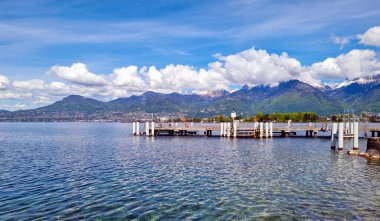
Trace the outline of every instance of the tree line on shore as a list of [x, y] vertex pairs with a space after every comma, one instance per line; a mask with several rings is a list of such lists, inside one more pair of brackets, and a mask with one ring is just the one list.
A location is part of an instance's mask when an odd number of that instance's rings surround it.
[[[364, 112], [359, 115], [361, 116], [355, 116], [352, 114], [341, 114], [333, 115], [326, 117], [322, 117], [318, 115], [314, 112], [300, 112], [278, 113], [265, 113], [259, 112], [255, 115], [247, 116], [237, 115], [235, 119], [240, 120], [244, 122], [287, 122], [289, 119], [293, 122], [318, 122], [316, 121], [324, 122], [328, 121], [339, 122], [343, 122], [345, 118], [353, 118], [358, 119], [361, 121], [376, 122], [380, 121], [377, 116], [367, 116]], [[230, 116], [226, 116], [222, 114], [220, 114], [213, 117], [205, 118], [200, 118], [196, 117], [192, 118], [187, 118], [186, 121], [191, 122], [232, 122], [232, 118]], [[173, 120], [176, 122], [183, 122], [185, 118], [178, 118]]]
[[[305, 112], [283, 113], [273, 113], [269, 114], [269, 113], [265, 114], [259, 111], [256, 115], [248, 116], [245, 117], [241, 115], [237, 115], [235, 119], [237, 120], [241, 120], [245, 122], [266, 122], [270, 121], [279, 122], [287, 122], [289, 119], [293, 122], [312, 122], [316, 121], [320, 118], [319, 117], [316, 113], [312, 112]], [[189, 118], [188, 121], [191, 122], [232, 122], [232, 118], [231, 117], [220, 114], [213, 117], [207, 118]], [[177, 120], [183, 121], [183, 119], [179, 119]]]

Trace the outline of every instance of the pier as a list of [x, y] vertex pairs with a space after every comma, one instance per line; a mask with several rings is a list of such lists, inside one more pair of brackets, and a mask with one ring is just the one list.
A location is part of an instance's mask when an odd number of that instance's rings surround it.
[[380, 128], [373, 128], [365, 126], [359, 127], [359, 122], [345, 123], [301, 123], [291, 124], [289, 121], [287, 126], [282, 123], [266, 122], [242, 123], [236, 120], [233, 122], [209, 123], [202, 124], [184, 123], [164, 123], [146, 122], [143, 124], [144, 130], [140, 130], [142, 123], [137, 122], [133, 122], [133, 135], [158, 136], [205, 136], [209, 137], [213, 136], [228, 137], [233, 137], [237, 138], [241, 137], [262, 138], [268, 138], [276, 136], [281, 137], [291, 137], [300, 133], [307, 137], [318, 137], [319, 132], [329, 132], [334, 143], [340, 134], [345, 138], [354, 138], [359, 135], [360, 131], [365, 136], [370, 134], [374, 137], [380, 137]]
[[[344, 142], [348, 139], [352, 140], [352, 149], [348, 151], [348, 154], [355, 155], [359, 155], [359, 137], [369, 138], [372, 137], [380, 137], [380, 128], [376, 127], [370, 127], [366, 124], [359, 125], [359, 122], [322, 123], [300, 123], [292, 124], [289, 120], [287, 125], [283, 123], [265, 122], [243, 123], [235, 119], [233, 122], [207, 123], [200, 123], [196, 124], [184, 122], [182, 123], [165, 123], [145, 122], [144, 126], [144, 130], [140, 130], [140, 122], [133, 122], [133, 135], [137, 136], [141, 135], [146, 136], [196, 136], [215, 137], [238, 138], [262, 138], [269, 139], [275, 137], [280, 137], [285, 138], [290, 137], [301, 136], [309, 138], [325, 137], [331, 137], [331, 149], [341, 151], [344, 149]], [[322, 136], [318, 135], [323, 132]]]

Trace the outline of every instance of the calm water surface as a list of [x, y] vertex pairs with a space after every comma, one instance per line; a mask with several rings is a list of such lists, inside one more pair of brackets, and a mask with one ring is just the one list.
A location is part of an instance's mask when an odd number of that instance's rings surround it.
[[[364, 159], [330, 151], [330, 139], [296, 138], [252, 139], [238, 139], [191, 137], [135, 137], [131, 135], [131, 125], [114, 123], [0, 123], [0, 220], [96, 220], [225, 220], [280, 219], [284, 220], [297, 219], [380, 220], [380, 163], [368, 161]], [[365, 150], [365, 140], [360, 140], [361, 148]], [[352, 144], [348, 143], [346, 149], [350, 148]]]

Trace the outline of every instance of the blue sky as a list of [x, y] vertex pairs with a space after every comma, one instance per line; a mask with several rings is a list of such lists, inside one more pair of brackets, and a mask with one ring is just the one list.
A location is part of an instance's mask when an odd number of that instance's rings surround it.
[[[283, 62], [299, 62], [301, 67], [286, 68], [292, 77], [295, 71], [302, 81], [313, 64], [348, 54], [354, 50], [352, 57], [359, 55], [375, 61], [374, 67], [368, 67], [372, 72], [364, 71], [360, 76], [378, 73], [379, 46], [375, 43], [361, 40], [358, 36], [372, 28], [380, 25], [380, 1], [353, 0], [329, 1], [265, 1], [261, 0], [209, 1], [160, 0], [152, 1], [103, 1], [99, 0], [63, 1], [32, 0], [28, 1], [10, 0], [1, 0], [0, 6], [0, 75], [8, 79], [0, 92], [0, 108], [10, 109], [27, 108], [43, 105], [64, 97], [66, 93], [50, 93], [48, 84], [53, 82], [60, 83], [61, 90], [77, 92], [81, 94], [105, 100], [144, 92], [143, 86], [134, 88], [137, 83], [147, 83], [145, 78], [149, 75], [145, 70], [152, 66], [171, 81], [166, 86], [164, 81], [149, 81], [145, 88], [162, 92], [228, 88], [232, 88], [245, 82], [251, 85], [262, 83], [277, 83], [269, 79], [265, 81], [256, 81], [257, 77], [240, 77], [240, 72], [227, 72], [228, 66], [235, 67], [237, 58], [232, 56], [247, 51], [243, 57], [251, 63], [242, 65], [256, 67], [255, 59], [261, 56], [287, 54]], [[351, 76], [326, 73], [315, 74], [313, 69], [312, 77], [321, 82], [339, 82]], [[222, 63], [222, 72], [225, 79], [214, 77], [208, 78], [217, 68], [210, 68], [210, 64], [216, 62]], [[211, 85], [187, 80], [198, 76], [200, 69], [205, 69], [207, 73], [200, 74], [204, 81], [219, 82]], [[96, 75], [103, 76], [105, 80], [93, 81]], [[79, 71], [71, 66], [75, 64], [83, 64]], [[167, 68], [171, 64], [186, 67]], [[115, 75], [115, 69], [124, 68], [120, 73]], [[187, 83], [175, 83], [173, 79], [182, 80]], [[350, 66], [343, 57], [342, 65]], [[203, 85], [202, 87], [192, 87], [192, 83]], [[264, 50], [267, 54], [256, 54], [260, 50]], [[130, 66], [136, 66], [137, 70], [127, 69]], [[118, 92], [109, 92], [117, 87]], [[63, 85], [73, 88], [62, 89]], [[263, 69], [272, 70], [263, 65]], [[279, 62], [274, 57], [276, 66]], [[35, 85], [28, 88], [28, 83]], [[282, 74], [281, 70], [274, 73]], [[158, 83], [164, 84], [159, 88]]]

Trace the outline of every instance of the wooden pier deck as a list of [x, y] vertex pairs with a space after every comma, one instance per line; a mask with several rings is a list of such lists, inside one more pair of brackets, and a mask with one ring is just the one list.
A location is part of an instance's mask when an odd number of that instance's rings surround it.
[[[228, 123], [209, 123], [205, 124], [179, 123], [176, 124], [172, 123], [161, 123], [145, 122], [143, 133], [134, 129], [134, 135], [159, 136], [202, 136], [241, 137], [266, 138], [275, 136], [286, 137], [294, 136], [298, 134], [307, 137], [318, 137], [318, 134], [324, 132], [326, 137], [331, 135], [333, 129], [332, 124], [322, 123], [302, 123], [290, 124], [266, 122], [264, 123], [244, 123], [242, 124], [238, 122]], [[369, 127], [365, 125], [360, 125], [357, 130], [366, 137], [371, 134], [374, 137], [380, 137], [380, 127]], [[354, 137], [352, 130], [352, 125], [345, 125], [344, 138], [350, 138]]]

